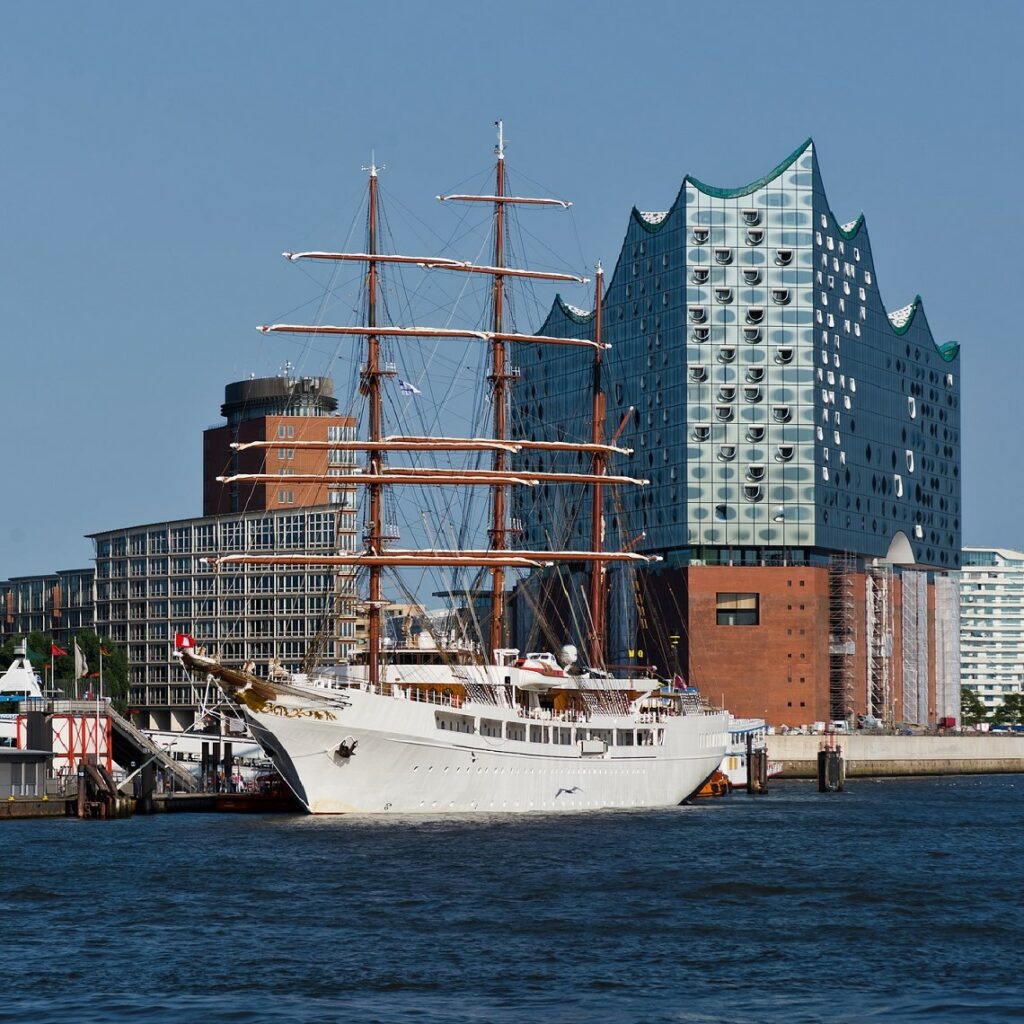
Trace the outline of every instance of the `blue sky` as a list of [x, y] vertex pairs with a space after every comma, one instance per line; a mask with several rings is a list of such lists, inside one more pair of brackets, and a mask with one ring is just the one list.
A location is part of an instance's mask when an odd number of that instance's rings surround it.
[[[1017, 309], [1024, 213], [1013, 191], [1022, 165], [1019, 105], [1024, 75], [1017, 48], [1024, 26], [1024, 6], [1008, 3], [536, 3], [493, 8], [479, 3], [182, 3], [8, 4], [0, 6], [0, 92], [5, 142], [0, 160], [4, 495], [0, 534], [0, 578], [91, 564], [89, 532], [201, 513], [201, 430], [217, 422], [225, 382], [276, 373], [289, 358], [305, 373], [333, 373], [329, 357], [252, 330], [316, 298], [313, 282], [279, 259], [281, 250], [342, 245], [362, 199], [370, 151], [382, 162], [399, 244], [420, 249], [451, 228], [432, 196], [487, 171], [495, 117], [506, 120], [513, 179], [574, 200], [573, 212], [544, 226], [544, 239], [574, 267], [615, 260], [631, 207], [666, 209], [687, 172], [719, 185], [740, 185], [765, 173], [809, 135], [814, 137], [830, 202], [841, 220], [866, 213], [884, 301], [891, 310], [921, 293], [936, 340], [962, 343], [964, 543], [1022, 546], [1020, 457], [1022, 369]], [[589, 306], [589, 296], [567, 292], [566, 299]]]

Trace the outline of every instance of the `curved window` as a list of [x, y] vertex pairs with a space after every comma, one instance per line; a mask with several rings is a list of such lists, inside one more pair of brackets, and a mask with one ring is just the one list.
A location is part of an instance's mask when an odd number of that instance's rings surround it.
[[781, 305], [789, 304], [791, 299], [790, 294], [790, 290], [786, 288], [773, 288], [771, 293], [773, 302], [776, 304]]
[[906, 450], [905, 453], [907, 469], [909, 473], [913, 473], [915, 464], [914, 453], [912, 450]]
[[743, 331], [744, 340], [748, 343], [753, 344], [757, 342], [761, 339], [761, 331], [759, 326], [745, 325], [744, 324]]
[[731, 461], [735, 458], [736, 448], [734, 445], [721, 445], [717, 453], [717, 457], [719, 461], [727, 462]]
[[735, 348], [731, 346], [723, 346], [719, 349], [718, 356], [718, 361], [724, 363], [732, 363], [735, 359]]
[[754, 246], [759, 245], [763, 242], [764, 236], [764, 230], [761, 228], [748, 228], [746, 235], [747, 244]]
[[744, 224], [748, 226], [753, 226], [760, 223], [760, 211], [755, 208], [746, 208], [741, 211], [741, 214]]
[[755, 285], [759, 283], [761, 279], [761, 274], [758, 268], [745, 267], [742, 271], [743, 280], [746, 285]]
[[725, 521], [727, 518], [728, 507], [724, 504], [717, 504], [715, 507], [715, 518], [720, 521]]
[[759, 482], [764, 480], [766, 468], [764, 464], [758, 463], [748, 465], [746, 473], [747, 480], [753, 482]]
[[700, 266], [695, 266], [692, 271], [692, 280], [696, 283], [700, 284], [707, 283], [710, 277], [710, 267]]
[[722, 247], [714, 249], [714, 258], [717, 263], [723, 265], [730, 264], [732, 261], [732, 249]]
[[912, 419], [916, 418], [917, 411], [916, 410], [916, 402], [914, 396], [908, 396], [907, 401], [909, 414]]
[[727, 422], [732, 421], [734, 414], [732, 406], [726, 405], [716, 405], [715, 410], [717, 419], [722, 422]]
[[699, 245], [707, 243], [710, 236], [710, 228], [703, 226], [695, 226], [692, 233], [694, 242]]
[[746, 314], [746, 319], [748, 324], [759, 324], [763, 321], [764, 315], [764, 307], [748, 307]]
[[823, 466], [821, 472], [822, 476], [822, 480], [826, 482], [829, 480], [829, 471], [828, 467]]
[[765, 367], [757, 366], [749, 366], [746, 371], [746, 381], [753, 383], [758, 383], [764, 380]]
[[743, 495], [746, 500], [750, 502], [758, 502], [763, 500], [763, 492], [760, 484], [748, 483], [743, 485]]
[[902, 498], [904, 491], [902, 478], [900, 474], [894, 474], [894, 493], [897, 498]]
[[781, 365], [787, 364], [792, 362], [794, 354], [793, 348], [788, 346], [778, 347], [775, 356], [775, 362]]
[[762, 396], [760, 387], [756, 385], [744, 385], [743, 392], [745, 400], [751, 403], [756, 403], [761, 401]]
[[691, 322], [696, 323], [703, 323], [706, 319], [706, 309], [702, 306], [690, 306], [688, 311]]
[[763, 441], [767, 429], [761, 425], [751, 425], [747, 427], [746, 435], [746, 439], [751, 442], [757, 443]]
[[731, 288], [725, 287], [715, 287], [715, 297], [717, 302], [724, 304], [731, 303], [733, 294]]
[[721, 385], [718, 392], [718, 398], [720, 402], [729, 402], [733, 401], [736, 395], [736, 385]]
[[689, 377], [692, 382], [703, 382], [707, 380], [707, 371], [706, 367], [699, 365], [694, 365], [689, 368]]
[[707, 342], [710, 337], [710, 326], [695, 326], [693, 332], [693, 337], [696, 342]]
[[776, 447], [775, 460], [781, 462], [788, 462], [793, 459], [795, 451], [795, 446], [790, 444], [781, 444]]
[[792, 409], [787, 405], [781, 405], [772, 407], [772, 416], [775, 421], [781, 423], [789, 422], [792, 417]]
[[788, 265], [792, 262], [793, 256], [793, 249], [778, 249], [776, 252], [775, 261], [777, 265], [782, 266]]
[[694, 441], [706, 441], [710, 438], [711, 428], [709, 425], [695, 425], [691, 435]]

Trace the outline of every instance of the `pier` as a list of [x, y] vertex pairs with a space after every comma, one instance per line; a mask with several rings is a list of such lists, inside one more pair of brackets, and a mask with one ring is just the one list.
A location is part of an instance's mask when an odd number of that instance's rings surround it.
[[[967, 735], [877, 735], [854, 732], [836, 737], [843, 750], [846, 778], [1024, 773], [1024, 735], [981, 734]], [[783, 763], [782, 779], [816, 779], [818, 774], [818, 755], [822, 737], [818, 735], [773, 734], [767, 737], [769, 759]]]

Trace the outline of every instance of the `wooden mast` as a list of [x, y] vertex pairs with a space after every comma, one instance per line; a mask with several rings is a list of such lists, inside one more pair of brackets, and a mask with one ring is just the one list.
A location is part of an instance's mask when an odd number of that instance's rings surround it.
[[[362, 376], [362, 384], [368, 398], [368, 438], [371, 443], [382, 440], [382, 408], [380, 388], [379, 336], [370, 333], [367, 338], [367, 363]], [[381, 624], [381, 565], [371, 564], [368, 569], [369, 577], [368, 609], [368, 671], [370, 685], [379, 684]], [[383, 483], [369, 483], [368, 488], [368, 515], [366, 535], [367, 549], [371, 555], [382, 555], [382, 511]], [[376, 164], [371, 160], [369, 176], [368, 250], [371, 257], [377, 254], [378, 181]], [[377, 261], [371, 258], [368, 263], [367, 286], [367, 325], [371, 328], [377, 327]], [[381, 449], [373, 449], [370, 453], [371, 474], [381, 474], [383, 457]]]
[[[507, 438], [507, 378], [505, 363], [505, 341], [499, 337], [503, 332], [505, 276], [499, 272], [493, 276], [492, 305], [492, 364], [493, 438], [500, 442]], [[505, 233], [505, 172], [503, 123], [500, 119], [496, 124], [498, 135], [496, 150], [496, 183], [494, 208], [494, 268], [504, 267]], [[503, 646], [505, 570], [499, 566], [492, 569], [491, 609], [488, 654], [493, 661], [495, 651]], [[504, 551], [507, 546], [506, 513], [506, 493], [504, 484], [496, 484], [492, 491], [492, 519], [490, 531], [490, 547], [496, 551]], [[505, 472], [507, 463], [505, 451], [498, 450], [493, 453], [493, 469], [497, 472]]]
[[[591, 444], [595, 446], [593, 457], [593, 473], [597, 478], [591, 486], [591, 550], [597, 554], [602, 551], [604, 531], [603, 502], [603, 477], [606, 471], [607, 454], [603, 449], [605, 402], [602, 381], [602, 355], [601, 336], [602, 328], [603, 270], [600, 262], [596, 265], [595, 282], [594, 339], [592, 413], [592, 431]], [[604, 665], [606, 601], [606, 564], [599, 560], [592, 563], [590, 574], [590, 626], [589, 663], [592, 668]]]

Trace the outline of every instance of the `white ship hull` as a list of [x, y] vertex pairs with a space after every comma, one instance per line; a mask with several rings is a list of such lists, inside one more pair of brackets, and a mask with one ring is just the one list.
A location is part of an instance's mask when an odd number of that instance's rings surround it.
[[[612, 808], [675, 806], [694, 794], [720, 763], [726, 747], [726, 717], [722, 714], [596, 716], [584, 722], [518, 716], [513, 709], [469, 702], [457, 708], [378, 694], [367, 689], [349, 689], [347, 705], [327, 708], [319, 702], [283, 698], [267, 710], [245, 710], [252, 732], [304, 806], [313, 814], [573, 812]], [[601, 753], [584, 753], [579, 735], [612, 734], [613, 742]], [[537, 740], [506, 738], [510, 723]], [[595, 750], [604, 744], [591, 740], [585, 745]], [[634, 744], [618, 743], [631, 735]], [[352, 750], [346, 757], [338, 749]]]

